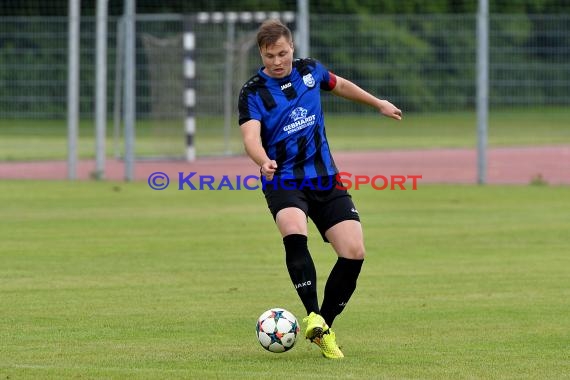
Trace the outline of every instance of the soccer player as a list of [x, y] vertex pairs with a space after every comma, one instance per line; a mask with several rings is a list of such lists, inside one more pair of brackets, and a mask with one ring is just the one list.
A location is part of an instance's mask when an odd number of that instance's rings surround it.
[[[286, 266], [294, 286], [307, 312], [305, 337], [319, 346], [323, 355], [328, 358], [337, 359], [345, 357], [336, 342], [336, 337], [331, 327], [335, 318], [343, 311], [355, 289], [365, 255], [363, 235], [358, 212], [347, 190], [343, 188], [337, 177], [338, 171], [333, 160], [326, 137], [320, 90], [329, 91], [338, 96], [373, 107], [384, 115], [400, 121], [403, 112], [388, 101], [377, 98], [350, 81], [327, 70], [319, 61], [309, 58], [293, 60], [294, 48], [291, 31], [280, 21], [271, 19], [262, 23], [257, 32], [257, 42], [263, 65], [254, 76], [245, 83], [239, 94], [239, 123], [246, 153], [260, 168], [265, 198], [283, 240]], [[308, 217], [314, 222], [324, 241], [331, 244], [338, 258], [325, 284], [323, 302], [319, 308], [316, 270], [307, 245]]]

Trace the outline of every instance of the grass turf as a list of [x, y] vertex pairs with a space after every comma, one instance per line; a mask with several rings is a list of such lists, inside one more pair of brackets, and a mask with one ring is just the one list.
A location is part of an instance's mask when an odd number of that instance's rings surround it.
[[[262, 350], [254, 336], [255, 321], [260, 313], [273, 306], [286, 307], [300, 319], [305, 315], [286, 272], [280, 239], [259, 191], [151, 191], [145, 183], [51, 182], [3, 181], [0, 191], [2, 214], [0, 233], [0, 292], [2, 303], [0, 333], [0, 379], [111, 378], [212, 378], [257, 379], [280, 375], [293, 379], [321, 378], [522, 379], [568, 378], [570, 367], [569, 250], [568, 187], [508, 186], [420, 186], [417, 191], [375, 191], [369, 188], [352, 192], [365, 228], [368, 255], [357, 290], [345, 313], [334, 322], [338, 338], [347, 358], [337, 363], [321, 358], [317, 348], [300, 339], [293, 351], [275, 355]], [[320, 295], [335, 257], [311, 225], [310, 247], [318, 270]]]

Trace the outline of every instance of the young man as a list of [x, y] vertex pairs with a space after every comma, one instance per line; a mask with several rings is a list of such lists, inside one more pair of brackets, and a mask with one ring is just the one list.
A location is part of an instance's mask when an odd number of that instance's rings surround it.
[[[320, 97], [321, 89], [350, 100], [374, 107], [382, 114], [400, 121], [403, 113], [390, 102], [376, 98], [350, 81], [330, 72], [319, 62], [310, 58], [293, 60], [294, 49], [291, 31], [278, 20], [267, 20], [258, 29], [257, 42], [264, 67], [242, 87], [239, 98], [239, 121], [246, 153], [259, 166], [264, 182], [263, 191], [269, 208], [283, 239], [286, 265], [293, 284], [307, 312], [305, 337], [318, 345], [325, 357], [334, 359], [344, 357], [336, 342], [335, 334], [331, 328], [335, 317], [341, 313], [354, 292], [365, 254], [362, 230], [357, 209], [347, 191], [340, 188], [337, 177], [338, 171], [333, 160], [326, 137]], [[307, 217], [315, 223], [324, 241], [331, 244], [338, 257], [325, 285], [323, 302], [319, 308], [317, 295], [316, 270], [307, 246]]]

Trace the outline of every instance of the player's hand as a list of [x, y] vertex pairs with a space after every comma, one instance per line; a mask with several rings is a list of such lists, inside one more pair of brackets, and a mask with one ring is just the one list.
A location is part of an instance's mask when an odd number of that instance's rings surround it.
[[267, 180], [270, 181], [273, 179], [274, 174], [277, 169], [277, 164], [275, 160], [271, 160], [264, 163], [263, 164], [260, 169], [261, 174], [266, 177]]
[[382, 114], [386, 116], [397, 120], [401, 120], [402, 118], [402, 111], [395, 106], [393, 104], [386, 100], [381, 100], [380, 106], [379, 109]]

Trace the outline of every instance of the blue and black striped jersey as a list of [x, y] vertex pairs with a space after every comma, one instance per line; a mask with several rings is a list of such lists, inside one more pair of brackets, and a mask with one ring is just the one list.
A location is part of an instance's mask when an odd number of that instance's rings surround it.
[[239, 125], [253, 119], [261, 122], [261, 141], [269, 157], [277, 162], [278, 166], [275, 176], [282, 178], [296, 178], [301, 179], [335, 175], [338, 171], [332, 157], [326, 137], [323, 112], [321, 106], [320, 89], [330, 91], [336, 86], [336, 77], [319, 62], [313, 59], [294, 59], [291, 75], [283, 78], [273, 78], [262, 72], [263, 67], [242, 87], [239, 98]]

